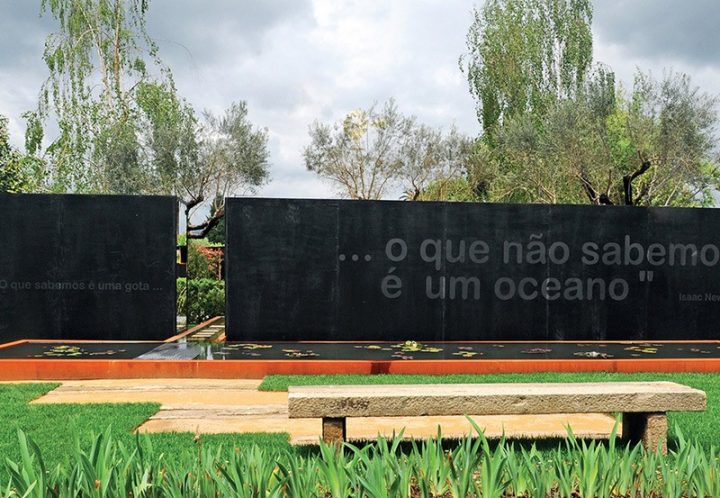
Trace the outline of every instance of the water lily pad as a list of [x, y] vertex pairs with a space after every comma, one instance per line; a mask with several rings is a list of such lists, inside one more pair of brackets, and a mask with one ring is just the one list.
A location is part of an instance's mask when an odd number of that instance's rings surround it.
[[579, 356], [588, 358], [597, 359], [605, 359], [615, 357], [613, 355], [606, 353], [595, 351], [588, 351], [584, 352], [578, 352], [574, 353], [575, 356]]
[[422, 350], [424, 347], [423, 345], [415, 341], [406, 341], [402, 343], [392, 346], [394, 348], [398, 348], [404, 352], [414, 352]]
[[241, 343], [236, 345], [236, 348], [237, 347], [248, 350], [263, 349], [268, 349], [274, 347], [271, 345], [264, 344], [248, 343]]
[[310, 350], [305, 351], [295, 350], [284, 350], [282, 351], [287, 351], [285, 356], [289, 357], [290, 358], [295, 358], [314, 357], [319, 356], [314, 352]]
[[657, 352], [657, 348], [643, 345], [635, 345], [637, 346], [632, 346], [624, 348], [627, 351], [634, 351], [642, 353], [651, 354], [656, 354]]
[[453, 355], [458, 356], [464, 358], [470, 358], [475, 356], [479, 354], [478, 352], [472, 351], [461, 351], [452, 353]]
[[528, 354], [544, 354], [548, 353], [552, 351], [552, 349], [548, 348], [529, 348], [521, 351], [521, 353]]

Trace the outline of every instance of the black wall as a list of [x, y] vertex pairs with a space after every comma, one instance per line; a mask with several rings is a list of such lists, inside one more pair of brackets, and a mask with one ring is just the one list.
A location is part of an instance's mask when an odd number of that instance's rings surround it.
[[174, 197], [70, 195], [0, 195], [0, 322], [0, 340], [31, 338], [116, 340], [129, 339], [155, 340], [169, 337], [175, 332], [175, 259], [177, 207]]
[[[229, 199], [227, 205], [227, 332], [229, 340], [541, 340], [717, 339], [720, 335], [720, 212], [712, 209], [695, 209], [404, 202], [266, 199]], [[438, 243], [443, 247], [442, 258], [435, 258]], [[438, 292], [444, 278], [445, 294]], [[518, 247], [523, 249], [518, 263]]]

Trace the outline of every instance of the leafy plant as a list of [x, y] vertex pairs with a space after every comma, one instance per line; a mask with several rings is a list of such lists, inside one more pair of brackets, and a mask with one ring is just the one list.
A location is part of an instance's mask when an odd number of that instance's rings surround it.
[[213, 254], [208, 252], [206, 248], [196, 243], [191, 243], [188, 248], [187, 274], [192, 280], [197, 279], [219, 279], [219, 274], [220, 258]]
[[18, 431], [19, 452], [17, 460], [6, 459], [7, 482], [0, 487], [0, 496], [7, 498], [76, 497], [80, 498], [125, 497], [129, 498], [230, 496], [242, 498], [416, 498], [479, 498], [520, 497], [533, 498], [686, 497], [700, 498], [720, 496], [718, 452], [713, 446], [708, 452], [697, 442], [686, 440], [678, 430], [680, 439], [676, 449], [666, 456], [656, 451], [645, 452], [640, 445], [618, 446], [614, 431], [608, 444], [579, 440], [570, 432], [567, 440], [552, 451], [543, 454], [534, 444], [529, 450], [503, 439], [491, 444], [473, 422], [478, 432], [475, 438], [468, 436], [448, 450], [443, 450], [441, 437], [402, 448], [402, 434], [361, 446], [320, 444], [319, 449], [302, 455], [286, 448], [277, 453], [258, 445], [228, 449], [218, 446], [197, 445], [197, 451], [184, 452], [173, 465], [168, 465], [163, 454], [158, 454], [145, 436], [136, 435], [133, 444], [122, 444], [109, 429], [92, 437], [92, 445], [85, 449], [78, 443], [65, 461], [52, 470], [47, 469], [39, 446], [22, 431]]
[[442, 437], [440, 425], [438, 426], [437, 437], [433, 439], [429, 439], [423, 442], [419, 447], [416, 441], [412, 441], [412, 455], [411, 457], [413, 477], [420, 493], [423, 498], [429, 498], [432, 496], [443, 496], [449, 489], [450, 469], [448, 460], [442, 446]]
[[318, 459], [319, 477], [318, 481], [321, 489], [328, 493], [334, 497], [346, 497], [353, 496], [353, 488], [350, 470], [352, 463], [347, 457], [342, 446], [326, 445], [320, 441], [320, 458]]
[[185, 312], [187, 300], [189, 298], [190, 306], [188, 323], [198, 323], [216, 316], [224, 315], [225, 311], [225, 288], [224, 281], [206, 279], [190, 280], [189, 296], [186, 291], [187, 281], [184, 277], [177, 279], [177, 309], [181, 312]]

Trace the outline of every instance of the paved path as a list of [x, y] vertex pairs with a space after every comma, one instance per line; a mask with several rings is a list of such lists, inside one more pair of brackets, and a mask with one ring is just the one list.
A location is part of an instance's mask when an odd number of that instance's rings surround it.
[[[287, 392], [257, 392], [260, 381], [253, 380], [179, 379], [123, 379], [119, 380], [97, 380], [63, 381], [62, 385], [32, 403], [76, 403], [159, 402], [162, 408], [137, 430], [149, 432], [188, 432], [211, 433], [246, 432], [288, 432], [293, 443], [315, 443], [322, 432], [320, 419], [287, 419]], [[533, 437], [565, 436], [565, 424], [571, 423], [575, 435], [591, 437], [605, 437], [613, 430], [614, 418], [603, 414], [547, 415], [481, 416], [472, 417], [480, 427], [484, 427], [488, 436], [497, 438], [504, 430], [507, 435], [525, 435]], [[388, 435], [405, 427], [405, 435], [411, 437], [430, 437], [436, 435], [439, 423], [444, 436], [459, 437], [474, 430], [465, 417], [443, 417], [352, 418], [347, 420], [348, 438], [352, 440], [372, 439], [380, 432]]]

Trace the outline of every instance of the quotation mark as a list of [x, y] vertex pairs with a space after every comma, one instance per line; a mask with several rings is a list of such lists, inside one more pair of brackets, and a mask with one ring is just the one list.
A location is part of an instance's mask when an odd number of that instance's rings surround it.
[[640, 282], [652, 282], [654, 277], [654, 272], [652, 271], [648, 271], [642, 270], [640, 271], [639, 272], [639, 278]]
[[[356, 254], [351, 254], [348, 259], [348, 256], [344, 254], [340, 254], [337, 258], [341, 261], [347, 261], [345, 260], [350, 259], [354, 262], [356, 262], [360, 260], [360, 256]], [[363, 260], [367, 262], [371, 261], [372, 257], [368, 254], [367, 254], [362, 257]]]

